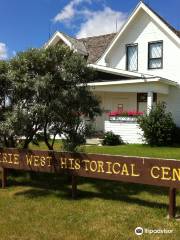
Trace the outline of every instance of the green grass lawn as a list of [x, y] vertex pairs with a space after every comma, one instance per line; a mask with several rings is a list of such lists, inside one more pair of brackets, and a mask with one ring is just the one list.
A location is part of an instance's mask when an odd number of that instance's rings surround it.
[[133, 144], [128, 144], [130, 145], [112, 146], [90, 146], [84, 147], [84, 150], [89, 153], [109, 154], [121, 155], [132, 156], [138, 156], [149, 157], [162, 158], [179, 159], [180, 161], [180, 147], [151, 147], [147, 145]]
[[[162, 158], [179, 159], [180, 161], [180, 146], [176, 147], [151, 147], [147, 145], [135, 144], [125, 144], [127, 145], [111, 146], [98, 146], [94, 145], [88, 146], [81, 146], [79, 150], [85, 152], [89, 153], [108, 154], [120, 155], [133, 156], [138, 156], [151, 157]], [[30, 148], [39, 150], [42, 149], [47, 150], [47, 149], [46, 145], [42, 142], [41, 141], [40, 146], [31, 145]], [[55, 146], [55, 150], [60, 151], [61, 149], [61, 145], [60, 141], [56, 141]]]
[[[168, 195], [168, 190], [167, 188], [109, 181], [80, 178], [78, 180], [78, 200], [71, 200], [71, 187], [70, 182], [67, 176], [59, 176], [48, 174], [31, 174], [25, 173], [21, 175], [14, 173], [9, 177], [8, 182], [9, 186], [5, 189], [0, 190], [0, 240], [97, 240], [134, 240], [138, 239], [167, 240], [180, 240], [180, 221], [167, 219]], [[180, 148], [151, 148], [147, 146], [135, 145], [124, 145], [115, 147], [103, 147], [89, 146], [84, 148], [83, 151], [90, 152], [112, 154], [147, 156], [173, 158], [180, 158]], [[157, 234], [138, 236], [134, 235], [134, 229], [138, 226], [151, 229], [168, 229], [173, 230], [173, 234]], [[180, 193], [177, 196], [177, 214], [180, 215]], [[40, 148], [45, 149], [42, 143]], [[56, 149], [58, 149], [58, 143], [56, 143]]]

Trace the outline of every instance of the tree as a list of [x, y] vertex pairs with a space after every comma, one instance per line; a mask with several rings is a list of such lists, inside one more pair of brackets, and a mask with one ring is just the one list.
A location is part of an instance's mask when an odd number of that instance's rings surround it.
[[[95, 116], [101, 113], [98, 100], [87, 87], [87, 83], [94, 79], [94, 72], [87, 66], [86, 62], [82, 57], [66, 48], [58, 47], [53, 48], [48, 48], [46, 53], [50, 56], [59, 56], [59, 52], [64, 51], [63, 61], [60, 63], [58, 60], [54, 65], [58, 64], [56, 68], [57, 70], [55, 76], [51, 76], [51, 80], [47, 86], [48, 96], [49, 100], [46, 106], [46, 113], [44, 118], [46, 121], [44, 128], [44, 138], [47, 145], [50, 150], [52, 150], [54, 145], [54, 140], [57, 135], [65, 135], [66, 139], [64, 142], [66, 149], [73, 151], [78, 145], [82, 143], [84, 139], [87, 132], [87, 125], [84, 119], [87, 118], [93, 120]], [[49, 135], [53, 136], [53, 140], [50, 142]]]
[[[53, 150], [55, 136], [64, 134], [68, 140], [73, 142], [71, 149], [72, 151], [82, 141], [78, 141], [86, 132], [86, 125], [82, 116], [92, 119], [101, 112], [98, 100], [87, 87], [87, 83], [93, 80], [94, 76], [94, 72], [86, 64], [85, 60], [80, 55], [76, 54], [68, 48], [63, 46], [56, 46], [45, 49], [31, 49], [27, 51], [19, 53], [8, 62], [7, 80], [11, 78], [13, 97], [12, 95], [11, 108], [1, 122], [0, 131], [2, 130], [6, 136], [11, 136], [13, 141], [10, 145], [17, 146], [18, 140], [23, 138], [22, 147], [27, 148], [30, 142], [37, 138], [39, 133], [43, 131], [43, 139], [50, 150]], [[51, 134], [52, 139], [48, 138]]]
[[6, 122], [5, 120], [9, 114], [9, 113], [11, 110], [10, 102], [12, 97], [12, 82], [8, 77], [8, 75], [9, 63], [1, 60], [0, 63], [0, 143], [3, 147], [5, 145], [6, 147], [11, 146], [13, 146], [13, 140], [11, 128], [11, 122], [9, 121]]
[[19, 53], [18, 55], [7, 62], [8, 66], [7, 79], [11, 79], [11, 90], [12, 94], [11, 99], [11, 106], [7, 109], [4, 114], [4, 118], [1, 122], [0, 130], [6, 137], [6, 141], [4, 141], [4, 145], [8, 147], [16, 147], [21, 139], [23, 149], [24, 148], [27, 148], [29, 144], [33, 139], [37, 133], [43, 126], [43, 119], [42, 115], [44, 107], [39, 98], [38, 89], [44, 77], [42, 73], [43, 60], [41, 50], [36, 49], [32, 49], [25, 52]]

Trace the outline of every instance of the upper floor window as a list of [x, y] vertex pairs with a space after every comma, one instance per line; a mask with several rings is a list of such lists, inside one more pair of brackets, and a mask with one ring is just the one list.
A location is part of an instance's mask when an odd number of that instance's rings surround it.
[[163, 43], [162, 41], [159, 41], [155, 42], [149, 42], [148, 45], [148, 69], [159, 69], [163, 67]]
[[138, 69], [138, 45], [136, 44], [129, 44], [131, 45], [126, 45], [126, 70], [131, 71], [137, 71]]

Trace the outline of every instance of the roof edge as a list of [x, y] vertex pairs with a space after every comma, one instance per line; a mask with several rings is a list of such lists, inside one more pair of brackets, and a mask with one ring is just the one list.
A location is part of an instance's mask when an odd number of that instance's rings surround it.
[[176, 30], [172, 27], [175, 31], [174, 32], [165, 20], [163, 21], [161, 17], [153, 10], [147, 5], [144, 2], [140, 1], [135, 8], [131, 13], [128, 18], [124, 25], [122, 26], [120, 30], [116, 35], [105, 51], [102, 55], [96, 62], [97, 64], [103, 57], [107, 58], [106, 57], [109, 53], [112, 48], [122, 34], [133, 19], [140, 10], [141, 9], [142, 9], [149, 15], [153, 18], [154, 18], [157, 23], [158, 19], [159, 21], [163, 26], [163, 27], [167, 28], [166, 30], [170, 36], [172, 33], [172, 36], [175, 40], [177, 42], [180, 44], [180, 38], [175, 32]]
[[135, 77], [142, 78], [153, 78], [158, 76], [143, 73], [135, 72], [133, 72], [121, 69], [113, 68], [105, 66], [94, 64], [89, 64], [88, 66], [100, 71], [103, 72], [114, 74], [126, 77], [137, 78]]

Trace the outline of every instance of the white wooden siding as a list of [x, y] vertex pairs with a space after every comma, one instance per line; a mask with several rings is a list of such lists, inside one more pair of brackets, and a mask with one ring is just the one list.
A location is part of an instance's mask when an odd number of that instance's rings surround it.
[[105, 132], [111, 131], [115, 134], [120, 136], [122, 139], [124, 143], [143, 143], [143, 133], [141, 129], [140, 129], [138, 124], [136, 123], [125, 123], [121, 122], [105, 121]]
[[170, 90], [168, 95], [167, 96], [167, 104], [168, 112], [169, 110], [172, 114], [174, 120], [177, 126], [180, 127], [180, 88], [178, 87], [170, 87]]
[[[180, 82], [179, 64], [180, 60], [180, 49], [178, 44], [171, 38], [167, 34], [164, 30], [157, 25], [145, 11], [141, 9], [141, 10], [135, 18], [133, 22], [128, 26], [126, 30], [121, 36], [113, 47], [109, 53], [106, 58], [107, 66], [120, 69], [125, 69], [126, 65], [126, 44], [134, 43], [138, 43], [138, 72], [143, 73], [150, 74], [161, 77]], [[147, 66], [148, 66], [148, 42], [154, 41], [158, 41], [163, 39], [163, 68], [159, 69], [149, 70]], [[96, 64], [102, 65], [106, 65], [104, 57]]]

